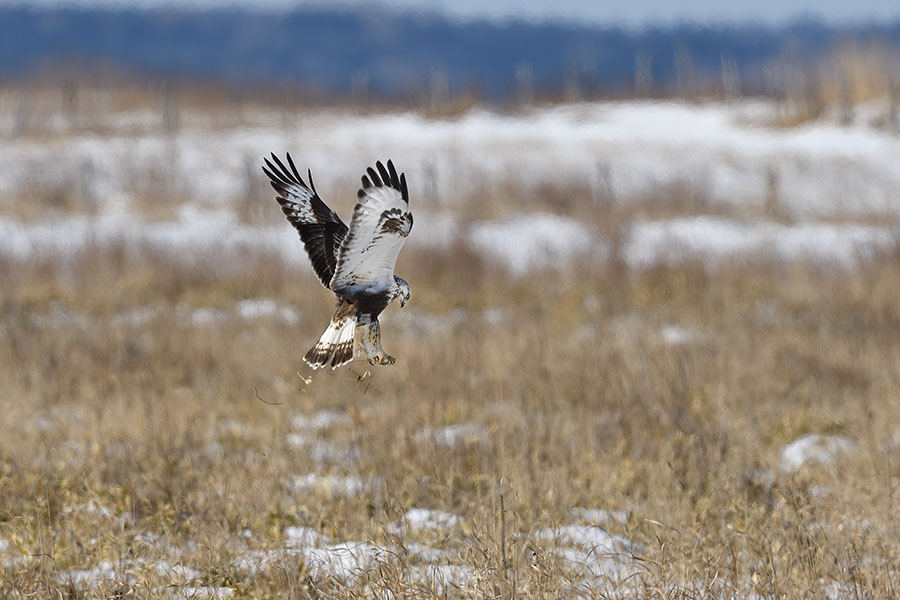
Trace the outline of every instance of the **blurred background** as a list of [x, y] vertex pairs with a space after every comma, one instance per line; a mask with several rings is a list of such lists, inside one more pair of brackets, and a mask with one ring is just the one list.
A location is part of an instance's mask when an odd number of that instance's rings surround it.
[[512, 105], [533, 102], [643, 97], [711, 97], [804, 95], [808, 101], [840, 100], [849, 104], [869, 99], [898, 78], [893, 65], [898, 43], [898, 9], [882, 2], [761, 2], [725, 6], [704, 0], [669, 3], [644, 0], [616, 8], [573, 0], [557, 3], [534, 2], [458, 3], [405, 0], [384, 3], [255, 1], [241, 3], [140, 1], [131, 3], [108, 0], [11, 2], [2, 2], [3, 57], [0, 72], [7, 82], [74, 86], [128, 81], [175, 87], [210, 86], [242, 98], [284, 96], [322, 103], [376, 102], [439, 109], [475, 102]]
[[[587, 1], [216, 2], [0, 1], [0, 591], [15, 597], [603, 597], [894, 597], [900, 540], [900, 350], [900, 5], [877, 0], [797, 2], [634, 1], [617, 6]], [[412, 302], [382, 315], [383, 343], [398, 365], [312, 373], [299, 360], [327, 326], [334, 297], [320, 286], [260, 167], [272, 151], [311, 171], [322, 199], [349, 221], [364, 168], [389, 157], [407, 175], [415, 224], [396, 269], [412, 286]]]

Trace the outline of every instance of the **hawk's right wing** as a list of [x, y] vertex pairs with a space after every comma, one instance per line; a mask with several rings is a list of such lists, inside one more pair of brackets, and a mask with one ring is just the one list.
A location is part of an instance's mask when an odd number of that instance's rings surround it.
[[336, 213], [329, 208], [317, 194], [309, 171], [309, 186], [302, 180], [288, 152], [287, 159], [290, 166], [290, 171], [273, 153], [271, 157], [275, 164], [264, 158], [267, 167], [262, 168], [269, 178], [272, 186], [278, 194], [276, 198], [280, 205], [284, 214], [297, 230], [308, 254], [317, 277], [325, 287], [329, 286], [336, 269], [338, 251], [346, 235], [348, 228]]
[[398, 254], [412, 228], [413, 218], [408, 205], [409, 199], [405, 175], [398, 175], [393, 163], [389, 160], [386, 168], [380, 161], [376, 163], [377, 171], [371, 167], [367, 171], [368, 175], [362, 177], [362, 187], [358, 192], [358, 200], [351, 222], [350, 230], [339, 249], [337, 267], [329, 288], [337, 292], [350, 293], [364, 291], [375, 293], [385, 291], [394, 285], [394, 269]]

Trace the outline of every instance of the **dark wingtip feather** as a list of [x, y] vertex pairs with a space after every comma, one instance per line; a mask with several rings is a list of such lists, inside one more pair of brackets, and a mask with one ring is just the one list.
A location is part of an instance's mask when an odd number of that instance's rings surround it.
[[378, 174], [372, 167], [368, 167], [367, 172], [372, 181], [376, 187], [382, 187], [383, 184]]
[[400, 189], [402, 198], [408, 202], [409, 200], [407, 184], [405, 176], [405, 173], [400, 173]]
[[300, 183], [296, 181], [292, 181], [292, 178], [290, 172], [281, 160], [273, 153], [272, 156], [275, 162], [280, 168], [282, 178], [284, 179], [286, 183]]
[[313, 191], [313, 193], [317, 195], [317, 191], [314, 184], [310, 169], [308, 169], [308, 178], [311, 190]]
[[372, 184], [369, 179], [365, 174], [361, 178], [363, 189], [368, 189], [372, 187], [373, 187]]
[[389, 158], [387, 165], [389, 173], [392, 186], [396, 189], [399, 189], [400, 183], [398, 175], [393, 163]]
[[274, 165], [267, 159], [263, 158], [265, 163], [269, 169], [268, 174], [270, 178], [273, 182], [277, 182], [283, 185], [290, 185], [291, 182], [289, 180], [281, 171], [281, 170]]
[[389, 172], [381, 161], [377, 161], [376, 166], [383, 182], [387, 185], [392, 185], [392, 181]]
[[286, 154], [288, 162], [291, 168], [293, 174], [298, 182], [305, 187], [305, 183], [299, 173], [295, 166], [291, 156], [289, 152]]
[[287, 183], [284, 179], [277, 174], [278, 170], [274, 167], [267, 160], [265, 161], [269, 168], [267, 170], [266, 166], [261, 167], [265, 173], [269, 178], [272, 185], [277, 191], [281, 192], [283, 188]]

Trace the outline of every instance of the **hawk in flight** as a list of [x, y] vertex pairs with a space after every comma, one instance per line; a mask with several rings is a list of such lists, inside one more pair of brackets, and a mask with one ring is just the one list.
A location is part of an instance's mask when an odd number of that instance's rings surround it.
[[337, 306], [330, 324], [318, 341], [303, 357], [313, 370], [330, 365], [334, 369], [350, 362], [355, 355], [357, 330], [359, 330], [359, 343], [371, 364], [394, 364], [395, 359], [383, 351], [378, 316], [392, 301], [399, 299], [402, 308], [410, 298], [410, 284], [393, 273], [397, 257], [413, 225], [413, 218], [408, 206], [408, 192], [405, 174], [398, 174], [390, 159], [386, 166], [379, 161], [362, 176], [362, 185], [349, 227], [320, 199], [308, 169], [309, 186], [301, 177], [288, 153], [286, 158], [290, 169], [273, 153], [263, 168], [277, 194], [276, 199], [287, 218], [298, 231], [318, 279], [337, 296]]

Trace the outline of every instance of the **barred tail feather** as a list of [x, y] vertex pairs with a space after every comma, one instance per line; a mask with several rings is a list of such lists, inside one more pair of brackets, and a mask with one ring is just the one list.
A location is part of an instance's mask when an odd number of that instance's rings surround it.
[[304, 361], [314, 370], [330, 365], [333, 370], [350, 362], [353, 358], [354, 353], [355, 331], [357, 323], [356, 315], [334, 318], [318, 341], [304, 356]]

